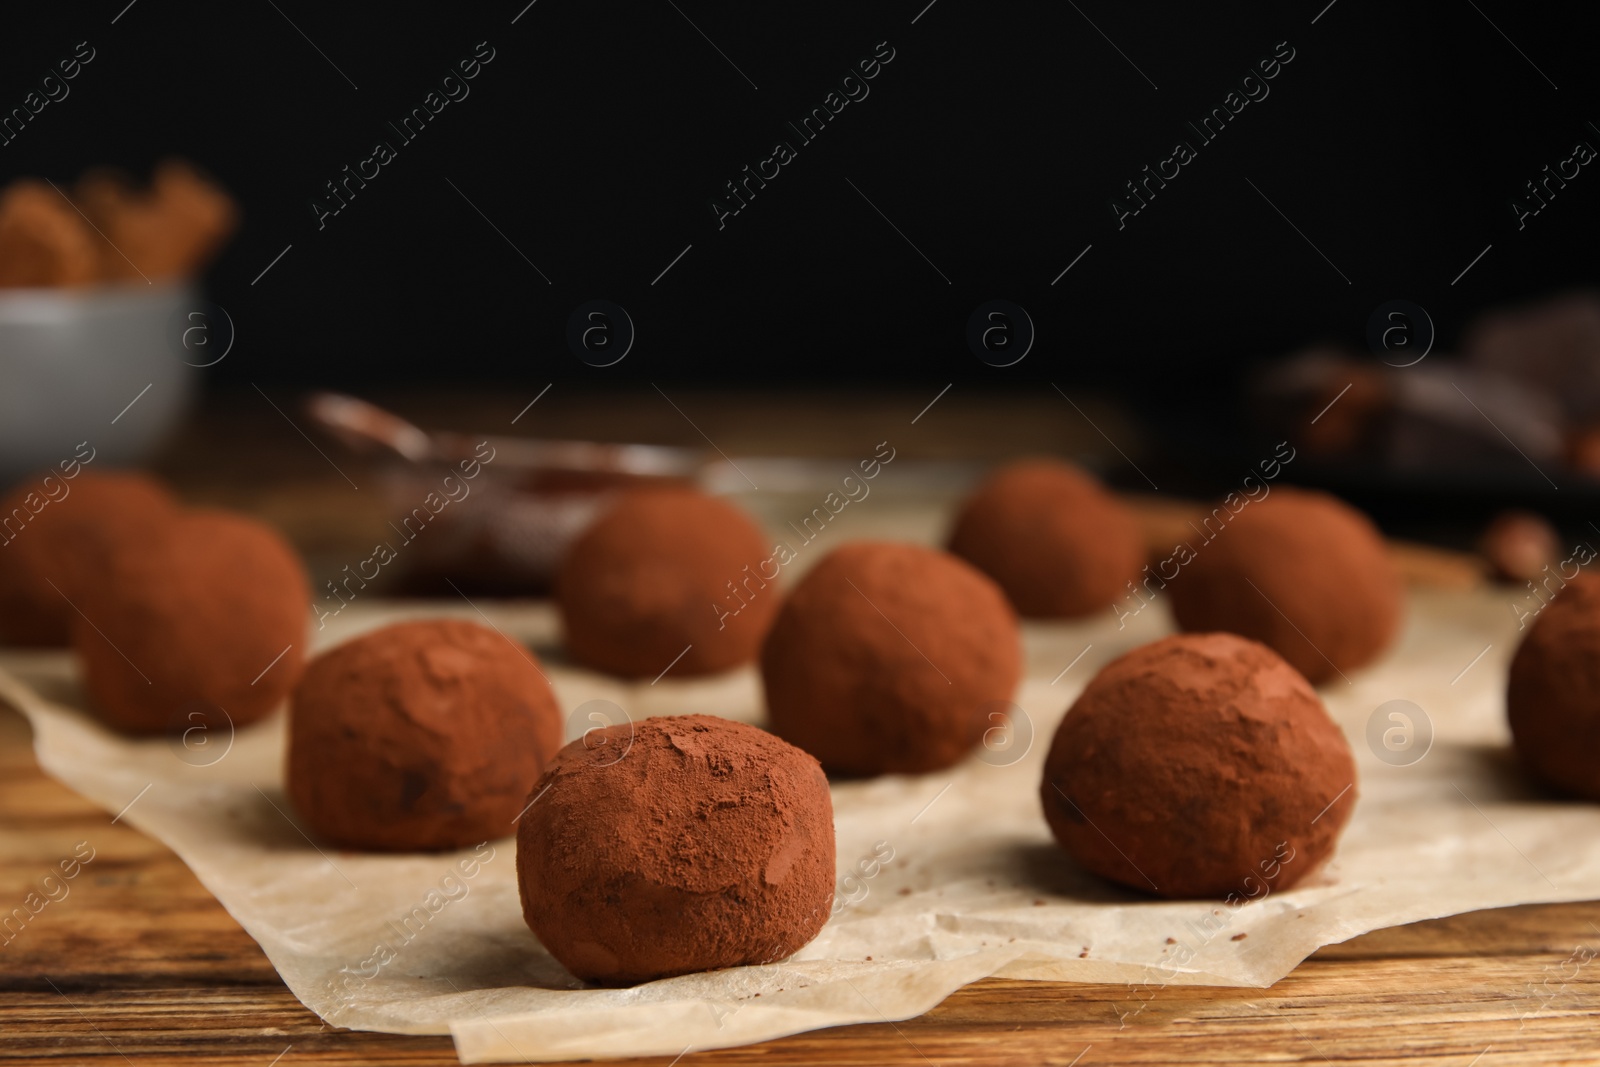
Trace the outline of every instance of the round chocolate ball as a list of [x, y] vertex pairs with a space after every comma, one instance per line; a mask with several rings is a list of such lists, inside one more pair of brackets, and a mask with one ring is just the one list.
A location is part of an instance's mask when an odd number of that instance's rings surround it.
[[1510, 665], [1507, 699], [1508, 718], [1518, 756], [1528, 771], [1565, 794], [1600, 801], [1600, 578], [1584, 572], [1571, 579], [1539, 613], [1529, 627]]
[[518, 828], [516, 865], [525, 921], [546, 948], [574, 975], [591, 982], [618, 986], [719, 968], [775, 962], [792, 954], [814, 938], [829, 916], [834, 890], [835, 841], [829, 787], [819, 764], [807, 754], [755, 727], [709, 716], [689, 715], [607, 727], [562, 749], [531, 792]]
[[550, 684], [530, 652], [487, 627], [461, 620], [425, 620], [393, 624], [340, 645], [310, 661], [291, 699], [286, 787], [292, 806], [320, 837], [346, 848], [386, 851], [422, 851], [458, 848], [510, 835], [532, 784], [561, 746], [562, 716]]
[[1403, 595], [1401, 580], [1378, 530], [1364, 514], [1333, 497], [1319, 492], [1279, 488], [1255, 503], [1232, 494], [1200, 522], [1194, 537], [1171, 558], [1179, 570], [1166, 584], [1177, 623], [1186, 631], [1222, 630], [1253, 638], [1274, 649], [1311, 682], [1318, 683], [1372, 661], [1391, 644], [1399, 629]]
[[1058, 728], [1047, 757], [1041, 795], [1047, 821], [1060, 844], [1083, 868], [1124, 886], [1170, 898], [1216, 898], [1235, 903], [1293, 887], [1327, 860], [1356, 803], [1356, 769], [1347, 742], [1308, 682], [1270, 648], [1230, 633], [1175, 635], [1138, 648], [1106, 665], [1089, 683]]
[[651, 488], [624, 492], [570, 547], [558, 570], [554, 593], [564, 622], [566, 652], [578, 664], [626, 678], [655, 678], [670, 666], [672, 676], [702, 675], [726, 670], [754, 659], [780, 600], [776, 582], [779, 564], [757, 525], [733, 504], [688, 488]]
[[1139, 580], [1147, 552], [1138, 519], [1089, 475], [1072, 465], [1052, 460], [1027, 460], [1009, 464], [991, 475], [965, 502], [956, 520], [948, 548], [996, 581], [1021, 616], [1033, 618], [1071, 618], [1101, 611], [1125, 595], [1128, 584]]
[[955, 764], [983, 738], [993, 704], [1011, 699], [1021, 674], [1021, 646], [1018, 619], [998, 587], [979, 571], [947, 553], [913, 544], [853, 541], [830, 553], [803, 578], [783, 605], [762, 649], [761, 667], [770, 721], [775, 732], [818, 758], [829, 771], [852, 775], [929, 772]]
[[105, 558], [118, 543], [141, 544], [156, 536], [155, 529], [175, 516], [176, 505], [170, 493], [155, 480], [139, 473], [94, 473], [80, 467], [71, 478], [53, 471], [25, 480], [0, 501], [0, 644], [35, 646], [66, 646], [77, 614], [73, 607], [85, 588], [103, 582]]
[[1558, 533], [1547, 520], [1532, 512], [1507, 510], [1496, 515], [1481, 536], [1478, 546], [1495, 579], [1520, 584], [1541, 578], [1547, 567], [1555, 567], [1563, 557]]
[[310, 611], [307, 575], [293, 549], [273, 529], [241, 515], [199, 510], [180, 513], [147, 540], [120, 540], [106, 557], [104, 579], [84, 589], [72, 630], [72, 645], [81, 657], [91, 710], [109, 725], [130, 733], [156, 733], [190, 728], [199, 714], [207, 726], [242, 726], [266, 716], [280, 704], [300, 675]]

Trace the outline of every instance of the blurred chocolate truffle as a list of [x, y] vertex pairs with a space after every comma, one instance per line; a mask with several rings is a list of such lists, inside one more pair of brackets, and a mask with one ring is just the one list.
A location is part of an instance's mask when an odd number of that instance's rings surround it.
[[1275, 652], [1260, 644], [1228, 633], [1175, 635], [1141, 647], [1109, 663], [1090, 682], [1061, 723], [1048, 754], [1040, 793], [1047, 821], [1060, 844], [1082, 867], [1113, 882], [1169, 898], [1215, 898], [1237, 903], [1293, 887], [1327, 860], [1356, 803], [1356, 770], [1347, 742], [1308, 682]]
[[1181, 568], [1168, 584], [1178, 626], [1189, 631], [1225, 630], [1264, 642], [1314, 684], [1371, 661], [1389, 646], [1399, 629], [1403, 595], [1401, 580], [1378, 530], [1364, 514], [1324, 493], [1279, 487], [1258, 502], [1231, 495], [1205, 518], [1185, 552], [1174, 558]]
[[173, 519], [178, 512], [170, 493], [156, 481], [142, 474], [90, 472], [74, 461], [64, 461], [63, 468], [24, 481], [0, 501], [0, 644], [65, 647], [76, 612], [73, 607], [88, 588], [103, 583], [107, 555], [119, 544], [140, 545], [157, 536], [155, 528]]
[[982, 739], [993, 707], [1010, 699], [1022, 673], [1018, 619], [997, 585], [970, 565], [944, 552], [912, 544], [855, 541], [834, 550], [804, 577], [784, 604], [762, 648], [761, 667], [769, 716], [774, 732], [816, 756], [829, 771], [853, 775], [926, 772], [954, 765]]
[[670, 666], [673, 676], [701, 675], [726, 670], [754, 659], [780, 600], [776, 582], [779, 564], [755, 523], [734, 505], [689, 488], [650, 488], [624, 492], [571, 546], [558, 571], [554, 593], [564, 621], [566, 652], [578, 664], [623, 677], [655, 678]]
[[1563, 451], [1568, 464], [1589, 479], [1600, 479], [1600, 426], [1589, 425], [1572, 431], [1565, 438]]
[[1544, 518], [1529, 512], [1512, 510], [1499, 513], [1490, 523], [1479, 542], [1479, 548], [1497, 579], [1518, 583], [1529, 582], [1539, 577], [1547, 567], [1559, 562], [1561, 549], [1557, 533]]
[[775, 962], [796, 952], [814, 937], [830, 915], [834, 886], [835, 842], [829, 785], [814, 758], [756, 727], [708, 716], [690, 714], [604, 728], [592, 744], [578, 740], [564, 747], [528, 795], [529, 806], [519, 822], [516, 865], [525, 921], [552, 955], [577, 977], [596, 983], [623, 985], [713, 969]]
[[291, 699], [286, 788], [292, 805], [316, 834], [345, 848], [391, 851], [423, 851], [463, 847], [509, 835], [532, 786], [561, 745], [562, 717], [550, 684], [531, 654], [490, 628], [463, 620], [428, 620], [396, 623], [343, 644], [311, 660]]
[[963, 504], [950, 538], [949, 549], [996, 581], [1021, 616], [1033, 618], [1070, 618], [1103, 610], [1122, 596], [1127, 585], [1138, 579], [1147, 554], [1140, 526], [1134, 515], [1082, 470], [1065, 463], [1047, 459], [1018, 461], [995, 471]]
[[1580, 572], [1543, 607], [1529, 627], [1510, 665], [1506, 708], [1516, 751], [1523, 765], [1536, 776], [1564, 793], [1600, 802], [1600, 577]]
[[119, 540], [106, 557], [104, 579], [84, 589], [72, 627], [72, 646], [81, 655], [91, 710], [111, 726], [134, 734], [188, 729], [191, 723], [244, 725], [266, 716], [283, 700], [300, 675], [309, 615], [308, 577], [293, 549], [272, 529], [247, 517], [216, 511], [182, 512], [147, 539]]

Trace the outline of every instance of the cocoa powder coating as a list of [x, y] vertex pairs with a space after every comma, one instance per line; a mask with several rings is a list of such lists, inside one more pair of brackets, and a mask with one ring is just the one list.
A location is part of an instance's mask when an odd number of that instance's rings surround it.
[[105, 474], [81, 469], [70, 479], [52, 471], [25, 481], [0, 500], [0, 521], [5, 523], [4, 539], [0, 546], [0, 644], [32, 646], [67, 646], [72, 622], [78, 616], [72, 605], [87, 587], [103, 583], [106, 557], [117, 543], [141, 544], [155, 536], [155, 528], [176, 516], [176, 504], [165, 486], [140, 473]]
[[806, 753], [755, 727], [701, 714], [610, 726], [564, 747], [525, 800], [531, 805], [519, 821], [516, 862], [525, 921], [552, 955], [577, 977], [600, 984], [624, 985], [719, 968], [775, 962], [794, 953], [814, 937], [829, 917], [834, 890], [835, 842], [829, 787], [819, 764]]
[[1356, 770], [1347, 742], [1306, 679], [1266, 646], [1231, 634], [1178, 634], [1135, 649], [1107, 665], [1090, 682], [1058, 728], [1046, 760], [1041, 796], [1047, 821], [1062, 847], [1084, 868], [1119, 884], [1169, 898], [1251, 899], [1294, 886], [1327, 860], [1356, 803]]
[[286, 787], [292, 805], [316, 835], [346, 848], [386, 851], [421, 851], [460, 848], [509, 835], [533, 783], [560, 747], [563, 725], [557, 699], [531, 653], [487, 627], [458, 619], [402, 622], [363, 635], [315, 658], [291, 698]]
[[996, 580], [1021, 616], [1033, 618], [1071, 618], [1103, 610], [1125, 595], [1127, 584], [1138, 580], [1147, 553], [1138, 519], [1082, 469], [1055, 460], [1037, 459], [1014, 462], [993, 473], [967, 500], [957, 515], [948, 549]]
[[734, 505], [688, 488], [652, 488], [625, 492], [571, 546], [558, 571], [554, 593], [564, 622], [566, 651], [577, 664], [624, 677], [654, 678], [670, 665], [673, 676], [701, 675], [726, 670], [752, 660], [779, 604], [775, 563], [760, 571], [772, 554], [756, 524]]
[[992, 724], [988, 714], [1013, 696], [1022, 670], [1018, 619], [997, 585], [970, 565], [944, 552], [912, 544], [854, 541], [829, 554], [799, 583], [785, 603], [762, 648], [761, 665], [769, 717], [775, 732], [818, 758], [829, 771], [852, 775], [926, 772], [951, 766], [972, 750]]
[[1402, 582], [1377, 529], [1364, 514], [1325, 493], [1279, 487], [1261, 501], [1240, 504], [1237, 512], [1220, 503], [1190, 545], [1194, 555], [1167, 586], [1176, 622], [1187, 631], [1224, 630], [1264, 642], [1315, 684], [1372, 661], [1391, 644], [1399, 629], [1403, 596]]
[[1534, 775], [1566, 794], [1600, 801], [1600, 577], [1585, 573], [1577, 575], [1543, 608], [1529, 628], [1512, 661], [1509, 673], [1507, 712], [1516, 752], [1524, 766]]
[[133, 734], [188, 730], [194, 725], [239, 727], [264, 717], [282, 701], [300, 675], [309, 613], [308, 578], [294, 550], [271, 528], [246, 517], [215, 511], [183, 511], [146, 538], [118, 541], [106, 556], [104, 578], [84, 589], [72, 627], [72, 645], [81, 658], [91, 709], [109, 725]]

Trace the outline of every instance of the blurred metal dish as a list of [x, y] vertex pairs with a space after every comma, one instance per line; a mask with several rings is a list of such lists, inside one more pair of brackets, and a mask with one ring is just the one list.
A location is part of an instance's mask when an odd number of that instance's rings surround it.
[[[451, 581], [462, 587], [502, 594], [547, 592], [564, 550], [616, 491], [637, 485], [699, 484], [709, 464], [704, 452], [661, 446], [515, 438], [426, 432], [394, 414], [355, 397], [325, 392], [310, 396], [305, 410], [316, 425], [357, 454], [387, 458], [380, 474], [397, 536], [405, 538], [415, 529], [422, 531], [401, 552], [410, 589], [422, 592]], [[430, 493], [439, 494], [447, 476], [466, 489], [462, 507], [447, 506], [414, 526], [406, 523]], [[478, 473], [469, 480], [462, 475], [463, 463]]]
[[[653, 445], [517, 438], [427, 432], [388, 411], [355, 397], [323, 392], [308, 398], [307, 413], [314, 424], [356, 453], [385, 460], [379, 468], [396, 535], [406, 540], [400, 552], [408, 593], [432, 593], [471, 590], [507, 595], [547, 592], [565, 550], [615, 493], [627, 488], [651, 485], [691, 485], [711, 494], [734, 496], [773, 531], [792, 529], [857, 472], [854, 461], [837, 458], [722, 456], [717, 451]], [[946, 500], [976, 483], [987, 466], [979, 462], [899, 460], [894, 464], [896, 492]], [[451, 475], [460, 481], [460, 464], [481, 460], [480, 449], [492, 449], [493, 460], [482, 461], [463, 506], [445, 505], [433, 516], [416, 510]], [[412, 527], [426, 531], [410, 539]]]

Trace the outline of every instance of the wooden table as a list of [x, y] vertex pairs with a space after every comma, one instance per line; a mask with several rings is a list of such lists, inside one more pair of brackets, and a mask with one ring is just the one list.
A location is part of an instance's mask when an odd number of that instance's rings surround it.
[[[1474, 1065], [1600, 1063], [1600, 965], [1574, 963], [1600, 951], [1600, 902], [1499, 909], [1380, 931], [1322, 950], [1270, 990], [1167, 988], [1140, 1009], [1127, 987], [987, 980], [962, 990], [919, 1019], [814, 1032], [741, 1049], [684, 1053], [682, 1065], [813, 1063], [879, 1065], [893, 1063], [1159, 1064], [1325, 1063]], [[291, 995], [261, 951], [170, 851], [43, 775], [32, 758], [28, 725], [18, 714], [0, 709], [0, 916], [10, 913], [79, 842], [89, 842], [96, 856], [65, 897], [46, 906], [18, 932], [0, 933], [0, 1058], [28, 1063], [239, 1064], [254, 1067], [316, 1063], [455, 1064], [450, 1039], [357, 1033], [328, 1027]], [[316, 455], [265, 409], [255, 430], [281, 433], [287, 461], [227, 454], [225, 441], [260, 442], [259, 434], [217, 436], [203, 427], [177, 445], [167, 469], [188, 495], [255, 509], [295, 532], [304, 549], [337, 547], [343, 515], [358, 514]], [[1014, 450], [1070, 447], [1042, 417]], [[995, 424], [952, 396], [947, 411], [979, 428]], [[718, 440], [739, 436], [707, 415], [701, 423]], [[210, 415], [217, 425], [239, 425], [239, 412], [223, 407]], [[768, 414], [745, 405], [740, 418], [760, 422]], [[249, 490], [240, 490], [241, 470], [250, 471]], [[947, 435], [932, 452], [952, 450]]]

